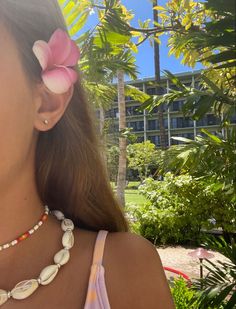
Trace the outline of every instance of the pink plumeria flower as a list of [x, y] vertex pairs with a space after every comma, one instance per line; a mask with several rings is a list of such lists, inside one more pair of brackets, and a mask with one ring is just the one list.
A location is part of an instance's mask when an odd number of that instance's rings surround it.
[[74, 41], [70, 39], [69, 35], [64, 31], [58, 28], [52, 35], [48, 43], [42, 40], [36, 41], [33, 46], [33, 51], [40, 64], [42, 68], [42, 79], [47, 88], [54, 93], [61, 94], [67, 92], [72, 85], [76, 82], [78, 77], [77, 72], [73, 68], [78, 62], [80, 58], [80, 51]]

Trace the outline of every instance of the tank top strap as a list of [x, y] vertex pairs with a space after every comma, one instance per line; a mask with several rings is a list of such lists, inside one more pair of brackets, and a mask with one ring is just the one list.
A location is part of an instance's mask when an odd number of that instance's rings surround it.
[[104, 230], [100, 230], [97, 235], [97, 236], [94, 249], [93, 258], [93, 264], [97, 264], [101, 265], [103, 260], [103, 256], [105, 244], [106, 237], [108, 233], [108, 231]]

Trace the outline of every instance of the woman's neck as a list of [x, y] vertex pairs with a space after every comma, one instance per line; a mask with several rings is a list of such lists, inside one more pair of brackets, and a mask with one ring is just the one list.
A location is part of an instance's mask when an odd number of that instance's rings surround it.
[[[58, 251], [61, 246], [61, 240], [62, 232], [60, 228], [60, 223], [50, 214], [48, 218], [40, 228], [28, 238], [15, 246], [0, 251], [0, 288], [12, 288], [18, 282], [34, 275], [34, 271], [39, 271], [41, 266], [49, 264], [54, 252]], [[4, 244], [13, 240], [34, 226], [39, 220], [44, 211], [44, 206], [37, 193], [33, 172], [24, 168], [24, 173], [19, 174], [20, 176], [12, 178], [8, 186], [0, 183], [0, 245]]]
[[21, 234], [29, 229], [38, 221], [44, 210], [44, 208], [37, 193], [35, 182], [33, 174], [30, 170], [24, 170], [24, 172], [18, 174], [8, 180], [8, 184], [4, 184], [0, 183], [0, 244], [6, 243], [11, 241]]

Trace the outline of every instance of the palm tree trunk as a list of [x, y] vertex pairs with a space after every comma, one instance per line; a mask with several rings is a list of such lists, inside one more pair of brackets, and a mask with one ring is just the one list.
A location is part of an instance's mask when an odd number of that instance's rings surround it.
[[100, 133], [102, 137], [104, 134], [104, 130], [105, 118], [105, 114], [104, 110], [102, 106], [101, 105], [99, 109], [100, 119]]
[[103, 155], [104, 162], [107, 163], [106, 146], [106, 135], [104, 131], [105, 121], [105, 112], [103, 107], [101, 105], [99, 109], [100, 119], [100, 123], [99, 121], [100, 127], [100, 135], [102, 143], [103, 149], [102, 155]]
[[[158, 119], [160, 131], [160, 144], [162, 149], [165, 149], [166, 147], [166, 135], [164, 123], [163, 107], [161, 104], [158, 109]], [[155, 40], [154, 42], [154, 55], [155, 75], [155, 82], [160, 85], [161, 80], [160, 73], [160, 54], [159, 45]], [[157, 10], [153, 10], [153, 18], [155, 22], [158, 22], [158, 12]], [[160, 94], [160, 88], [157, 84], [156, 89], [156, 94]], [[157, 0], [153, 0], [153, 7], [157, 6], [158, 5], [158, 1]]]
[[[126, 148], [127, 144], [126, 139], [127, 138], [119, 136], [119, 165], [118, 169], [117, 186], [117, 196], [122, 206], [125, 206], [125, 198], [126, 176]], [[119, 130], [120, 132], [125, 129], [126, 125], [126, 117], [125, 96], [124, 77], [124, 73], [122, 70], [118, 70], [117, 75], [118, 80], [117, 84], [118, 90], [118, 98], [119, 120]]]

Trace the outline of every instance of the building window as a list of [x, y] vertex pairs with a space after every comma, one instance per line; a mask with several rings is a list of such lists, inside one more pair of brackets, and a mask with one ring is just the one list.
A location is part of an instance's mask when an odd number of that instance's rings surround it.
[[168, 129], [168, 119], [166, 118], [164, 118], [164, 128], [167, 129]]
[[181, 111], [182, 107], [184, 102], [182, 101], [176, 101], [172, 103], [171, 106], [171, 111]]
[[137, 143], [141, 143], [144, 142], [144, 136], [138, 136], [136, 141]]
[[169, 89], [172, 90], [179, 90], [179, 87], [175, 85], [170, 85]]
[[185, 87], [192, 87], [192, 85], [193, 87], [192, 82], [186, 82], [188, 83], [184, 83]]
[[129, 128], [133, 128], [133, 131], [144, 131], [144, 121], [135, 121], [131, 122], [128, 122], [127, 125]]
[[130, 96], [125, 96], [125, 101], [130, 101], [134, 99]]
[[159, 127], [158, 120], [148, 120], [148, 130], [159, 130]]
[[139, 107], [139, 105], [135, 106], [130, 106], [126, 107], [126, 116], [142, 115], [143, 113], [143, 111], [138, 109]]
[[105, 112], [105, 118], [117, 118], [118, 110], [118, 108], [113, 108]]
[[207, 126], [207, 119], [205, 115], [204, 117], [197, 121], [196, 123], [197, 127]]
[[152, 143], [156, 145], [156, 146], [160, 146], [160, 136], [156, 135], [152, 136], [148, 136], [148, 140], [152, 141], [150, 142]]
[[[169, 119], [165, 118], [163, 120], [163, 125], [165, 129], [168, 129], [168, 120]], [[155, 130], [160, 130], [160, 127], [159, 120], [156, 120], [156, 126]]]
[[146, 90], [147, 94], [151, 95], [155, 95], [156, 93], [156, 88], [149, 88]]
[[231, 118], [230, 120], [232, 124], [235, 124], [236, 122], [236, 114], [234, 114]]
[[157, 89], [154, 87], [150, 88], [149, 87], [146, 91], [147, 94], [151, 95], [155, 95], [157, 94], [162, 95], [166, 93], [167, 92], [166, 88], [161, 87]]
[[[193, 120], [188, 117], [179, 117], [175, 119], [177, 120], [172, 122], [172, 127], [175, 128], [180, 128], [193, 127], [194, 125], [194, 124]], [[174, 125], [178, 124], [177, 125], [177, 126]]]
[[207, 115], [207, 124], [210, 125], [218, 125], [220, 121], [219, 118], [218, 119], [215, 115], [211, 114], [209, 115]]
[[197, 126], [200, 127], [215, 125], [219, 125], [220, 121], [220, 119], [214, 115], [212, 114], [211, 114], [204, 116], [204, 117], [196, 122]]
[[144, 131], [144, 121], [137, 121], [136, 124], [136, 129], [137, 127], [136, 131]]
[[189, 133], [185, 133], [181, 134], [181, 136], [186, 138], [189, 139], [193, 140], [194, 138], [194, 133], [192, 132], [187, 132]]
[[201, 87], [201, 84], [199, 82], [195, 82], [194, 84], [194, 88], [197, 89], [199, 89], [200, 91]]
[[177, 128], [177, 118], [171, 118], [171, 128]]
[[162, 104], [161, 109], [162, 107], [161, 111], [163, 112], [167, 112], [168, 108], [168, 105], [166, 104]]

